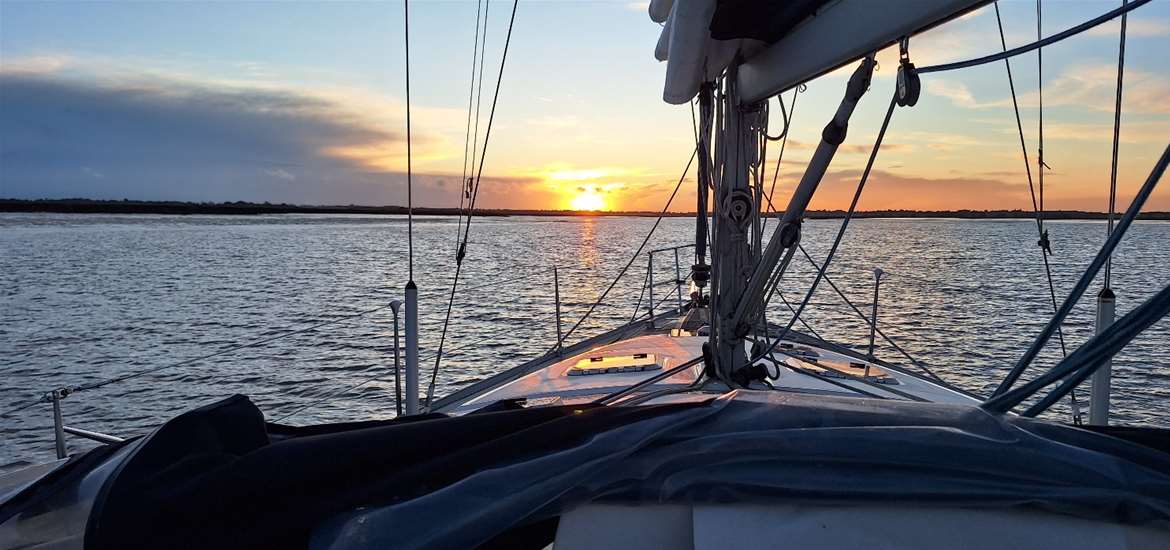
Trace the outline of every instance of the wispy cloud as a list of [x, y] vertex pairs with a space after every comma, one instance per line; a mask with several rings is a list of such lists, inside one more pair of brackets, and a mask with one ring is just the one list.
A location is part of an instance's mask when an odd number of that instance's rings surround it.
[[[957, 197], [962, 199], [962, 208], [983, 209], [1024, 208], [1027, 190], [995, 178], [977, 177], [932, 178], [903, 175], [881, 170], [874, 170], [859, 205], [859, 209], [870, 210], [895, 209], [936, 209], [943, 205], [955, 205]], [[827, 175], [813, 202], [813, 208], [825, 208], [848, 203], [861, 173], [857, 170], [835, 171]]]
[[[1078, 106], [1091, 110], [1111, 112], [1114, 108], [1116, 77], [1116, 66], [1101, 64], [1071, 66], [1056, 79], [1045, 86], [1044, 99], [1046, 105], [1061, 105]], [[1170, 80], [1164, 75], [1152, 73], [1128, 67], [1124, 76], [1124, 110], [1131, 112], [1170, 114]], [[1022, 105], [1033, 106], [1038, 104], [1038, 94], [1034, 90], [1021, 97]]]
[[949, 100], [953, 104], [960, 107], [969, 108], [977, 108], [985, 106], [976, 101], [973, 94], [965, 84], [941, 78], [927, 79], [925, 83], [926, 92]]
[[644, 1], [642, 2], [629, 2], [625, 4], [625, 8], [629, 11], [642, 13], [643, 14], [647, 14], [649, 9], [650, 1]]
[[[1053, 140], [1105, 142], [1111, 139], [1113, 127], [1112, 122], [1089, 123], [1059, 122], [1055, 123], [1046, 123], [1044, 129], [1046, 139]], [[1170, 121], [1148, 120], [1141, 121], [1124, 121], [1121, 126], [1120, 139], [1121, 143], [1164, 143], [1170, 133]], [[1014, 134], [1016, 130], [1004, 128], [1004, 132]]]
[[[1131, 19], [1127, 21], [1126, 32], [1127, 38], [1144, 38], [1170, 35], [1170, 21], [1158, 18], [1147, 18], [1145, 19]], [[1118, 38], [1120, 33], [1120, 20], [1114, 20], [1098, 26], [1085, 32], [1086, 36]]]
[[267, 175], [280, 179], [288, 181], [295, 181], [297, 176], [283, 169], [277, 168], [275, 169], [265, 169], [263, 172]]
[[89, 166], [82, 166], [81, 169], [82, 173], [91, 178], [98, 179], [106, 179], [104, 173]]
[[558, 116], [544, 116], [531, 119], [527, 122], [531, 125], [548, 128], [560, 129], [577, 127], [581, 125], [581, 121], [577, 116], [571, 115], [562, 115]]
[[[839, 154], [869, 154], [872, 150], [872, 144], [866, 144], [854, 143], [840, 145], [837, 150]], [[792, 139], [787, 140], [786, 149], [809, 150], [815, 148], [818, 144]], [[910, 151], [915, 147], [911, 144], [903, 143], [882, 143], [882, 151]]]
[[[1057, 76], [1045, 83], [1043, 94], [1045, 106], [1071, 106], [1093, 111], [1113, 111], [1116, 86], [1116, 66], [1105, 64], [1082, 64], [1068, 67]], [[1125, 73], [1124, 92], [1124, 110], [1128, 112], [1170, 114], [1170, 102], [1165, 101], [1170, 95], [1170, 79], [1163, 75], [1128, 67]], [[965, 84], [945, 79], [926, 80], [925, 86], [927, 93], [947, 99], [955, 106], [970, 109], [1002, 108], [1011, 106], [1011, 97], [1004, 97], [983, 101], [978, 100]], [[1039, 91], [1035, 89], [1021, 91], [1017, 82], [1017, 100], [1021, 108], [1036, 108], [1039, 104]]]

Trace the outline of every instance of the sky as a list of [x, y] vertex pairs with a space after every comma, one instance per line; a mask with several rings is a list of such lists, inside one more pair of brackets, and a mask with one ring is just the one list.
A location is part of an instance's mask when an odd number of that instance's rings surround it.
[[[403, 3], [399, 2], [31, 2], [0, 0], [0, 198], [74, 198], [207, 201], [263, 201], [305, 204], [406, 204], [406, 149]], [[661, 101], [665, 66], [652, 56], [660, 27], [648, 19], [645, 2], [520, 1], [489, 141], [484, 136], [512, 3], [489, 1], [483, 93], [477, 143], [487, 141], [479, 206], [489, 208], [661, 210], [694, 148], [690, 108]], [[960, 71], [923, 75], [924, 93], [916, 107], [897, 110], [859, 209], [1031, 209], [1031, 203], [1003, 62]], [[1043, 78], [1046, 208], [1106, 211], [1119, 26], [1115, 21], [1043, 50]], [[411, 1], [411, 114], [415, 205], [445, 207], [459, 205], [465, 156], [477, 1]], [[1131, 13], [1128, 32], [1119, 173], [1119, 209], [1125, 208], [1170, 136], [1170, 2], [1158, 0]], [[880, 68], [811, 207], [846, 208], [894, 87], [897, 52], [879, 54]], [[776, 192], [778, 201], [788, 196], [842, 95], [849, 68], [812, 81], [797, 100]], [[911, 57], [919, 66], [995, 53], [1000, 47], [994, 10], [989, 6], [911, 40]], [[1028, 54], [1011, 60], [1030, 158], [1035, 162], [1039, 116], [1036, 55]], [[1120, 2], [1066, 0], [1043, 3], [1043, 33], [1051, 34], [1117, 7]], [[1035, 2], [1001, 2], [1008, 47], [1036, 39]], [[694, 211], [693, 173], [669, 209]], [[1147, 204], [1147, 210], [1170, 210], [1170, 184], [1163, 184]], [[771, 128], [782, 126], [773, 100]], [[776, 167], [771, 149], [768, 175]]]

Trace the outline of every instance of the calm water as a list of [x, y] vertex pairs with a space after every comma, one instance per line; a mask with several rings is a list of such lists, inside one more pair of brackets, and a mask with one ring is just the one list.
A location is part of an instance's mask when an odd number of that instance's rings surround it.
[[[385, 304], [400, 296], [407, 272], [405, 219], [384, 217], [295, 215], [255, 217], [0, 214], [0, 411], [7, 411], [54, 387], [86, 383], [194, 357]], [[873, 267], [883, 267], [880, 326], [904, 347], [954, 384], [979, 393], [989, 392], [1047, 319], [1051, 309], [1031, 221], [855, 220], [830, 273], [836, 283], [859, 305], [870, 302]], [[392, 321], [389, 309], [266, 344], [71, 396], [63, 403], [67, 424], [119, 435], [139, 434], [178, 412], [236, 392], [250, 395], [271, 419], [278, 419], [326, 396], [340, 394], [283, 420], [291, 424], [393, 416]], [[440, 395], [545, 352], [555, 341], [552, 266], [558, 266], [566, 327], [571, 326], [620, 269], [654, 220], [637, 218], [516, 218], [476, 219], [438, 383]], [[1170, 320], [1163, 320], [1126, 349], [1115, 365], [1115, 419], [1125, 423], [1170, 426]], [[417, 218], [415, 278], [421, 289], [423, 359], [435, 349], [454, 265], [454, 218]], [[1170, 280], [1170, 223], [1135, 224], [1116, 257], [1114, 284], [1123, 313]], [[0, 470], [52, 458], [51, 411], [43, 403], [0, 420]], [[1058, 294], [1062, 298], [1104, 238], [1104, 222], [1053, 222], [1053, 264]], [[805, 318], [821, 336], [860, 347], [867, 340], [866, 326], [823, 284]], [[647, 269], [642, 257], [573, 339], [591, 335], [630, 319]], [[684, 244], [693, 235], [693, 220], [665, 219], [651, 245], [656, 247]], [[1077, 307], [1064, 333], [1070, 350], [1092, 334], [1092, 300]], [[804, 241], [815, 257], [823, 258], [838, 221], [807, 222]], [[812, 277], [808, 263], [798, 261], [784, 288], [787, 299], [798, 300]], [[657, 258], [655, 278], [660, 281], [673, 277], [673, 255]], [[1061, 355], [1055, 340], [1038, 363], [1050, 367]], [[787, 320], [780, 302], [770, 308], [771, 321]], [[897, 361], [894, 350], [879, 344], [878, 356]], [[348, 393], [342, 391], [372, 378], [376, 379]], [[1066, 420], [1067, 408], [1052, 414]], [[86, 445], [71, 438], [73, 450]]]

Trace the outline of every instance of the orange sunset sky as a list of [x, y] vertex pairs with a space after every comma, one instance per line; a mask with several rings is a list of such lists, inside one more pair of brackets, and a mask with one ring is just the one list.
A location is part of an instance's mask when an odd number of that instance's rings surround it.
[[[225, 201], [238, 200], [325, 204], [404, 204], [405, 139], [401, 2], [257, 3], [50, 3], [3, 0], [0, 11], [0, 197]], [[488, 208], [659, 210], [694, 147], [690, 109], [661, 101], [664, 65], [652, 59], [659, 26], [647, 18], [643, 2], [520, 2], [487, 156], [480, 206]], [[917, 107], [897, 110], [860, 209], [1031, 209], [1003, 62], [961, 71], [923, 76], [924, 93]], [[1112, 23], [1043, 50], [1047, 209], [1106, 210], [1119, 25]], [[477, 2], [411, 2], [413, 131], [416, 205], [448, 207], [459, 203]], [[1125, 206], [1170, 137], [1170, 2], [1158, 1], [1134, 11], [1129, 20], [1118, 207]], [[896, 51], [879, 55], [880, 70], [852, 122], [849, 133], [812, 207], [846, 207], [894, 85]], [[811, 82], [798, 100], [776, 195], [785, 200], [843, 92], [847, 69]], [[991, 5], [911, 41], [912, 59], [920, 66], [992, 53], [1000, 49], [994, 12]], [[1035, 163], [1039, 95], [1035, 54], [1012, 60], [1029, 152]], [[480, 144], [512, 3], [490, 2]], [[1118, 6], [1119, 1], [1045, 2], [1044, 32], [1049, 35]], [[1001, 3], [1009, 48], [1036, 39], [1034, 2]], [[1170, 210], [1170, 185], [1161, 185], [1146, 210]], [[693, 185], [686, 185], [671, 210], [694, 210]], [[769, 149], [768, 178], [775, 167], [775, 143]], [[773, 101], [773, 134], [779, 126], [779, 110]]]

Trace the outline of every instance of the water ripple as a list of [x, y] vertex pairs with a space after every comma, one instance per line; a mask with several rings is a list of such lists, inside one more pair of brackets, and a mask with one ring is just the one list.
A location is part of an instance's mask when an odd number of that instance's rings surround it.
[[[0, 371], [4, 377], [0, 410], [6, 410], [54, 387], [86, 383], [186, 359], [399, 300], [406, 275], [404, 222], [395, 217], [286, 215], [249, 217], [0, 214]], [[835, 284], [868, 313], [874, 266], [885, 269], [880, 300], [880, 326], [910, 353], [959, 386], [981, 394], [991, 390], [1046, 321], [1051, 309], [1031, 221], [887, 220], [854, 220], [830, 273]], [[551, 267], [559, 267], [564, 327], [567, 331], [609, 283], [654, 220], [645, 218], [515, 218], [481, 218], [475, 225], [438, 380], [440, 396], [549, 350], [556, 338]], [[393, 326], [389, 309], [252, 348], [72, 396], [62, 404], [68, 424], [118, 435], [140, 434], [181, 411], [235, 393], [249, 394], [272, 419], [333, 394], [341, 395], [286, 420], [301, 423], [392, 417], [394, 413]], [[1163, 320], [1124, 350], [1115, 365], [1116, 419], [1125, 423], [1170, 425], [1170, 322]], [[454, 263], [453, 218], [416, 218], [416, 279], [420, 287], [422, 366], [431, 369]], [[1115, 256], [1115, 282], [1121, 314], [1170, 281], [1170, 223], [1136, 223]], [[51, 415], [41, 404], [1, 422], [0, 471], [52, 458]], [[1060, 298], [1068, 291], [1103, 239], [1104, 222], [1051, 222], [1053, 274]], [[803, 317], [821, 334], [858, 350], [867, 347], [868, 327], [823, 284]], [[580, 339], [628, 320], [647, 268], [643, 257], [602, 307], [573, 336]], [[1075, 308], [1064, 333], [1070, 350], [1092, 336], [1094, 307], [1091, 299]], [[815, 259], [822, 260], [839, 221], [816, 220], [805, 223], [804, 242]], [[693, 220], [665, 219], [651, 247], [685, 244], [693, 235]], [[795, 261], [781, 288], [790, 302], [799, 302], [814, 274], [806, 261]], [[674, 277], [673, 256], [655, 257], [655, 281]], [[1052, 366], [1061, 356], [1055, 341], [1037, 359], [1037, 367]], [[788, 309], [778, 301], [767, 312], [773, 322], [787, 321]], [[877, 355], [896, 361], [898, 352], [879, 342]], [[1069, 410], [1064, 402], [1050, 417], [1065, 420]], [[354, 391], [344, 391], [371, 377], [379, 378]], [[71, 438], [70, 448], [83, 449], [87, 443]], [[682, 272], [691, 261], [682, 253]]]

